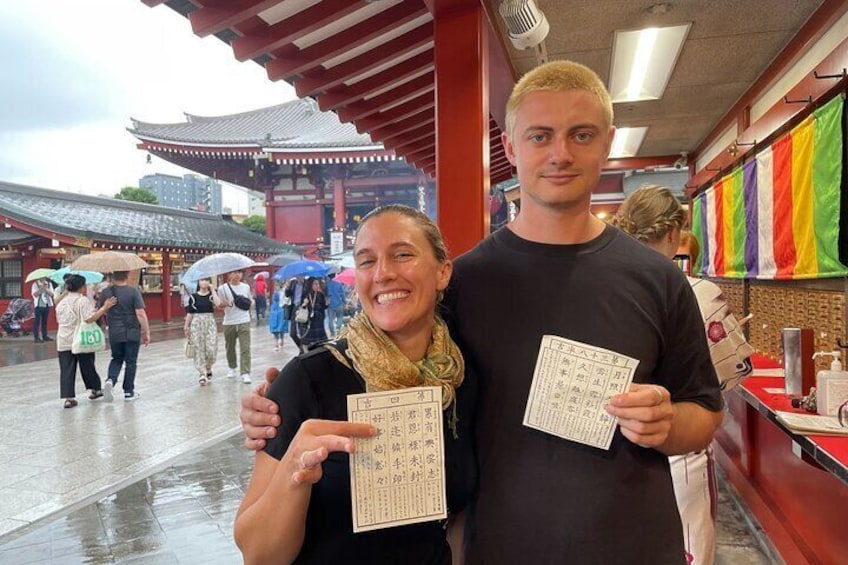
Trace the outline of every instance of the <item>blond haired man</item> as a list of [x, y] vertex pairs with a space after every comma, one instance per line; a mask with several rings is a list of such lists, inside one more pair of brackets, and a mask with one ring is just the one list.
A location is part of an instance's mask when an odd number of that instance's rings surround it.
[[[454, 337], [464, 353], [467, 366], [479, 375], [480, 393], [476, 426], [480, 478], [476, 506], [469, 522], [467, 563], [686, 564], [683, 540], [666, 456], [706, 448], [721, 420], [721, 399], [697, 304], [686, 279], [674, 264], [590, 214], [590, 196], [598, 183], [614, 137], [612, 103], [601, 81], [590, 69], [572, 62], [552, 62], [533, 70], [518, 82], [507, 105], [507, 130], [502, 139], [508, 157], [517, 170], [521, 193], [521, 210], [515, 221], [493, 234], [455, 261], [453, 280], [444, 300]], [[609, 451], [582, 446], [521, 425], [542, 337], [550, 334], [618, 352], [639, 360], [631, 391], [614, 396], [605, 410], [620, 420]], [[262, 438], [276, 432], [267, 400], [253, 394], [243, 400], [242, 419], [250, 447], [262, 447]]]

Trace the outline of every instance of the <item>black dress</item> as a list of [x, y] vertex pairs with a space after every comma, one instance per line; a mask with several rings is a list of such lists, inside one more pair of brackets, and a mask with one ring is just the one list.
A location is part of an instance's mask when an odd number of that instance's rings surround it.
[[302, 324], [298, 324], [299, 335], [303, 345], [307, 347], [313, 346], [328, 341], [324, 323], [325, 317], [325, 311], [327, 307], [326, 298], [323, 292], [310, 292], [304, 296], [302, 300], [308, 303], [310, 317], [307, 323]]
[[[323, 466], [323, 478], [313, 486], [307, 516], [303, 546], [295, 564], [357, 563], [450, 564], [451, 557], [443, 522], [435, 521], [354, 534], [351, 513], [349, 461], [346, 453], [331, 453]], [[281, 459], [300, 426], [307, 419], [347, 420], [346, 395], [365, 392], [364, 382], [358, 374], [344, 366], [323, 346], [291, 361], [271, 386], [266, 396], [280, 405], [281, 424], [276, 438], [270, 441], [264, 450], [277, 460]], [[456, 439], [448, 424], [451, 408], [444, 415], [447, 508], [451, 514], [460, 512], [466, 507], [476, 486], [476, 465], [473, 448], [472, 423], [477, 394], [476, 379], [467, 372], [464, 382], [456, 391], [457, 413]], [[346, 345], [342, 340], [338, 347], [343, 350]]]

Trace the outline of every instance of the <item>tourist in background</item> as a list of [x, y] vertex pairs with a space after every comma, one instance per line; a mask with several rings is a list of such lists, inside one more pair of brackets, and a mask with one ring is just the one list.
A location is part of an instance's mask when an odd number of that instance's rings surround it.
[[186, 317], [184, 328], [186, 337], [194, 346], [194, 356], [193, 361], [198, 377], [199, 386], [205, 386], [212, 378], [212, 367], [217, 358], [217, 326], [214, 314], [215, 308], [220, 307], [221, 302], [211, 278], [203, 278], [198, 281], [197, 292], [191, 294], [185, 307]]
[[267, 307], [267, 292], [268, 290], [264, 275], [260, 273], [255, 276], [254, 283], [254, 287], [253, 292], [254, 296], [257, 325], [259, 325], [259, 320], [265, 319]]
[[51, 284], [47, 277], [39, 280], [34, 281], [31, 287], [31, 294], [33, 301], [35, 318], [33, 328], [34, 341], [38, 343], [54, 340], [48, 336], [47, 327], [48, 318], [50, 309], [53, 305], [54, 292]]
[[295, 315], [298, 307], [302, 305], [303, 298], [306, 293], [307, 286], [304, 276], [299, 275], [294, 278], [287, 281], [285, 289], [286, 294], [291, 300], [292, 307], [289, 315], [290, 325], [290, 335], [293, 341], [300, 351], [302, 349], [302, 344], [299, 332], [299, 325], [295, 321]]
[[93, 310], [90, 301], [79, 292], [86, 284], [83, 276], [71, 274], [65, 280], [64, 298], [56, 307], [58, 327], [56, 343], [60, 369], [60, 394], [64, 402], [64, 408], [74, 408], [78, 403], [75, 397], [75, 383], [77, 368], [79, 366], [86, 389], [90, 391], [89, 399], [94, 400], [103, 396], [100, 377], [95, 366], [95, 353], [82, 353], [76, 354], [72, 352], [73, 341], [78, 327], [82, 322], [91, 323], [97, 320], [117, 304], [117, 299], [113, 297], [106, 300], [98, 310]]
[[[227, 376], [234, 379], [237, 375], [240, 368], [241, 380], [248, 385], [251, 381], [250, 373], [251, 369], [251, 352], [250, 311], [235, 306], [235, 294], [251, 300], [251, 289], [246, 283], [242, 282], [243, 271], [236, 271], [228, 274], [228, 283], [218, 287], [218, 294], [224, 308], [223, 324], [228, 368]], [[237, 341], [239, 346], [239, 353], [237, 359], [236, 348]]]
[[112, 356], [108, 370], [107, 381], [104, 387], [104, 400], [111, 403], [113, 390], [122, 367], [124, 367], [123, 392], [125, 401], [135, 401], [139, 396], [134, 387], [137, 367], [137, 359], [141, 344], [147, 345], [151, 342], [150, 329], [143, 298], [138, 286], [128, 285], [128, 271], [118, 271], [113, 273], [113, 284], [100, 292], [98, 303], [101, 306], [112, 297], [117, 297], [117, 304], [109, 310], [106, 317]]
[[328, 340], [327, 334], [324, 326], [325, 312], [327, 306], [327, 302], [321, 279], [317, 278], [309, 278], [306, 283], [306, 291], [302, 299], [301, 304], [306, 306], [308, 310], [308, 320], [304, 323], [297, 323], [298, 327], [298, 331], [302, 343], [301, 348], [304, 352], [315, 346]]
[[291, 298], [286, 295], [285, 286], [283, 282], [277, 281], [277, 290], [273, 293], [268, 318], [268, 326], [275, 339], [275, 346], [274, 351], [277, 352], [281, 350], [285, 334], [289, 332], [289, 319], [291, 315]]
[[[683, 526], [683, 534], [688, 563], [692, 565], [710, 565], [714, 562], [715, 546], [715, 516], [718, 503], [714, 456], [711, 447], [698, 451], [669, 457], [675, 495]], [[674, 258], [680, 245], [682, 230], [687, 214], [670, 189], [653, 185], [640, 188], [629, 195], [619, 209], [612, 222], [617, 227], [670, 259]], [[703, 318], [712, 361], [724, 390], [726, 383], [735, 383], [749, 375], [753, 369], [747, 357], [754, 351], [745, 339], [719, 288], [708, 280], [687, 277], [693, 289]], [[697, 257], [696, 252], [690, 258], [693, 265]]]
[[334, 337], [341, 331], [344, 321], [344, 311], [346, 300], [346, 294], [344, 286], [335, 279], [335, 273], [328, 274], [327, 286], [328, 312], [327, 318], [329, 327], [329, 334]]

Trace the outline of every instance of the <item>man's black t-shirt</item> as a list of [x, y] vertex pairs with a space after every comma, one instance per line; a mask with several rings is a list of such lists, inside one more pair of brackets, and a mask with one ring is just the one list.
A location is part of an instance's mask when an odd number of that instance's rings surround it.
[[[351, 513], [349, 461], [347, 453], [331, 453], [323, 466], [323, 478], [312, 487], [303, 545], [295, 564], [312, 564], [348, 563], [353, 564], [450, 564], [451, 556], [443, 523], [435, 521], [354, 534]], [[347, 395], [365, 392], [364, 383], [359, 375], [343, 365], [324, 346], [291, 361], [281, 372], [268, 391], [267, 397], [279, 404], [281, 421], [276, 438], [268, 441], [265, 451], [277, 460], [281, 459], [300, 426], [307, 419], [347, 420]], [[472, 496], [476, 478], [476, 469], [473, 454], [473, 412], [476, 399], [476, 381], [467, 371], [464, 382], [456, 391], [457, 414], [456, 439], [448, 425], [449, 413], [444, 414], [446, 480], [448, 509], [450, 513], [462, 512]]]
[[685, 564], [681, 527], [666, 455], [631, 443], [617, 430], [608, 451], [573, 443], [521, 425], [543, 334], [551, 334], [619, 352], [640, 360], [633, 382], [659, 384], [669, 389], [674, 401], [692, 401], [715, 411], [721, 409], [720, 393], [708, 351], [699, 309], [685, 276], [671, 261], [610, 226], [596, 239], [580, 245], [546, 245], [523, 240], [505, 227], [454, 262], [454, 275], [445, 300], [449, 324], [470, 368], [479, 376], [480, 397], [476, 430], [480, 473], [468, 557], [468, 563]]

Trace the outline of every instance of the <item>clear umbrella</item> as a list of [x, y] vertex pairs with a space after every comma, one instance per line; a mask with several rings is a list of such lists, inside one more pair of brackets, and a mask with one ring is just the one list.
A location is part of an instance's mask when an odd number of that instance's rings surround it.
[[272, 266], [278, 267], [282, 267], [288, 264], [293, 262], [302, 260], [302, 256], [298, 254], [294, 253], [283, 253], [269, 257], [265, 262]]
[[255, 261], [244, 255], [237, 253], [218, 253], [207, 256], [196, 262], [183, 274], [182, 278], [183, 282], [195, 282], [204, 278], [211, 277], [249, 268], [255, 265]]

